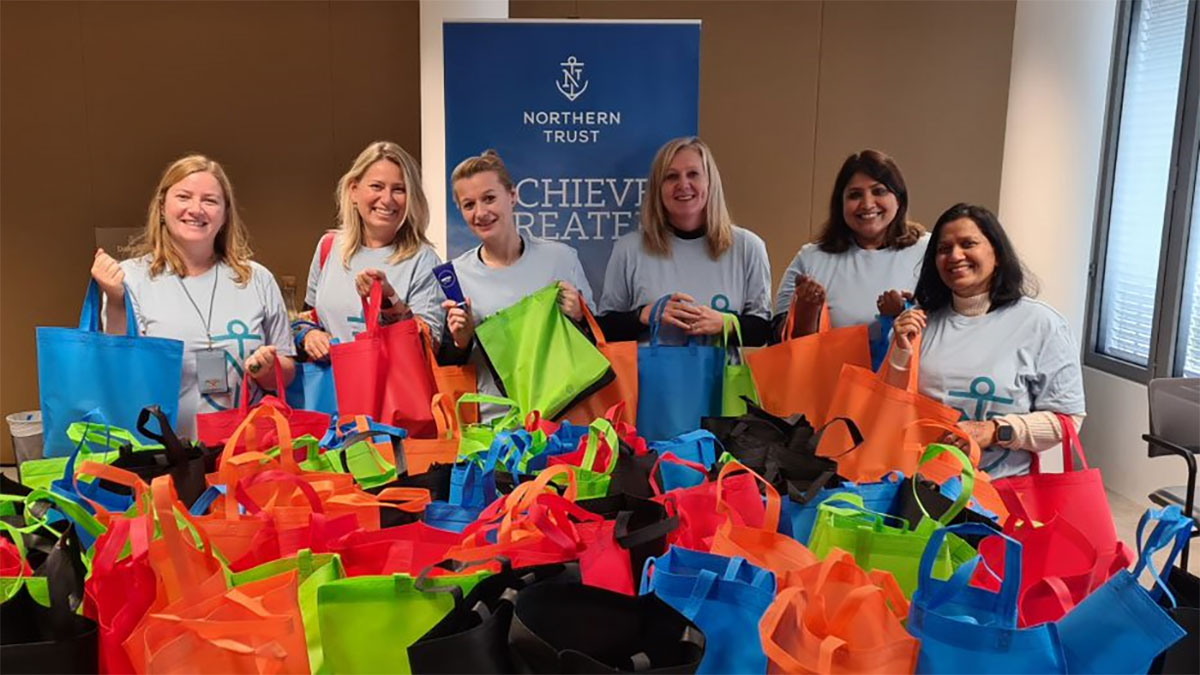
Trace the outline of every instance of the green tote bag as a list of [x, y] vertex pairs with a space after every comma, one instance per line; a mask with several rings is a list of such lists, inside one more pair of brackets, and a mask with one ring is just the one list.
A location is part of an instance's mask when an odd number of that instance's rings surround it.
[[610, 363], [596, 347], [560, 309], [557, 302], [559, 286], [551, 284], [484, 320], [476, 329], [476, 335], [505, 395], [516, 401], [521, 413], [539, 411], [544, 417], [553, 419], [572, 405], [607, 385], [614, 377]]
[[[761, 403], [750, 366], [744, 364], [742, 356], [742, 337], [738, 316], [731, 314], [724, 314], [723, 340], [726, 351], [726, 363], [723, 374], [722, 417], [739, 417], [747, 413], [747, 407], [743, 395], [757, 405]], [[731, 332], [737, 335], [737, 346], [732, 348], [728, 342]]]
[[[966, 456], [953, 445], [931, 444], [921, 458], [921, 465], [944, 453], [950, 453], [964, 464], [962, 494], [940, 519], [923, 518], [914, 529], [902, 518], [865, 509], [861, 495], [853, 493], [839, 494], [822, 503], [819, 507], [809, 547], [818, 558], [824, 559], [834, 547], [850, 552], [864, 569], [889, 571], [895, 577], [906, 597], [911, 597], [916, 588], [922, 555], [933, 533], [951, 521], [965, 506], [973, 492], [975, 473]], [[946, 580], [956, 568], [976, 556], [977, 552], [964, 540], [952, 534], [943, 541], [933, 565], [933, 577]]]

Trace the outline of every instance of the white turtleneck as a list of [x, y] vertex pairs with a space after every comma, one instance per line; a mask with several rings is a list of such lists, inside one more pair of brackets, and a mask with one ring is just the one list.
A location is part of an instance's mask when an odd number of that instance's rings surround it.
[[[995, 443], [1002, 447], [1038, 452], [1052, 448], [1063, 441], [1063, 432], [1061, 424], [1053, 411], [1033, 411], [1025, 414], [1009, 414], [998, 416], [994, 419], [1008, 423], [1014, 430], [1013, 441]], [[986, 292], [972, 296], [952, 295], [952, 311], [962, 317], [977, 317], [985, 315], [990, 308], [990, 294]], [[911, 351], [902, 349], [893, 342], [889, 357], [890, 372], [886, 378], [889, 384], [900, 387], [906, 386], [908, 366], [911, 360]], [[1085, 414], [1072, 414], [1072, 418], [1078, 430], [1084, 418]]]

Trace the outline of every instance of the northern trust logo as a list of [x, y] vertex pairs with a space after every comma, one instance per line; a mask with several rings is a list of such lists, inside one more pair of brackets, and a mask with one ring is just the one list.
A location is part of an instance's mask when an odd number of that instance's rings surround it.
[[[588, 110], [575, 107], [576, 102], [588, 89], [590, 83], [584, 71], [586, 63], [573, 54], [558, 64], [561, 69], [561, 78], [555, 81], [556, 90], [570, 103], [559, 110], [525, 110], [522, 114], [523, 126], [536, 128], [543, 136], [543, 142], [550, 144], [586, 144], [599, 142], [602, 127], [619, 126], [622, 122], [620, 110]], [[593, 103], [597, 100], [594, 93], [590, 99]]]
[[583, 76], [584, 63], [579, 60], [572, 54], [567, 60], [559, 64], [562, 68], [562, 80], [556, 82], [557, 89], [568, 100], [573, 102], [586, 91], [589, 83]]

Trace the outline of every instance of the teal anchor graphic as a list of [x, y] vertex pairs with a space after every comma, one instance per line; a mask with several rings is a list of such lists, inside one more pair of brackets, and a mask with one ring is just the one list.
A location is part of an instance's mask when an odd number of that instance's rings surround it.
[[[263, 340], [261, 335], [251, 333], [248, 325], [243, 321], [235, 319], [226, 324], [228, 333], [213, 336], [213, 341], [226, 340], [232, 340], [237, 342], [237, 357], [230, 354], [228, 349], [225, 350], [225, 360], [228, 366], [231, 367], [236, 376], [231, 398], [235, 405], [240, 401], [242, 382], [244, 375], [242, 364], [247, 356], [247, 348], [246, 341], [251, 340]], [[210, 395], [202, 395], [205, 402], [218, 411], [227, 409], [219, 403]]]
[[731, 313], [731, 303], [728, 297], [723, 294], [718, 294], [713, 296], [710, 306], [714, 309], [720, 312], [724, 312]]
[[[963, 419], [983, 421], [985, 407], [989, 403], [1011, 404], [1015, 401], [1011, 398], [993, 396], [997, 388], [993, 380], [985, 376], [980, 376], [971, 381], [970, 391], [948, 391], [947, 396], [975, 400], [975, 406], [974, 415], [969, 415], [963, 408], [957, 408], [963, 414]], [[990, 412], [987, 417], [994, 417], [1004, 413], [996, 412]]]
[[352, 324], [361, 324], [361, 328], [358, 326], [352, 326], [351, 330], [352, 334], [356, 335], [364, 331], [365, 331], [365, 311], [356, 316], [350, 316], [346, 317], [346, 321]]

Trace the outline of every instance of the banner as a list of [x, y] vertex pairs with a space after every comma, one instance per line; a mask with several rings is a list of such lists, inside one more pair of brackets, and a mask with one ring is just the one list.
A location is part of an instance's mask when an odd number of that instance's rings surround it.
[[700, 22], [493, 21], [444, 23], [444, 52], [448, 252], [453, 258], [478, 244], [455, 204], [449, 176], [460, 161], [492, 147], [500, 154], [517, 184], [516, 223], [522, 234], [568, 243], [577, 249], [597, 301], [600, 295], [605, 270], [614, 240], [639, 228], [641, 202], [655, 151], [671, 138], [696, 134], [698, 126], [699, 55]]

